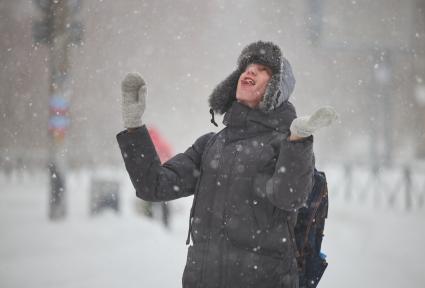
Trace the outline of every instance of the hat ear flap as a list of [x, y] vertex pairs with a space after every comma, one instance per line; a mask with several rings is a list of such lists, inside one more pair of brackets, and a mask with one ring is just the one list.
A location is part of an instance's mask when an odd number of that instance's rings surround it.
[[286, 58], [282, 58], [281, 69], [281, 75], [282, 79], [281, 84], [281, 89], [283, 101], [284, 101], [288, 100], [290, 96], [293, 92], [295, 87], [296, 81], [294, 76], [293, 73], [291, 65], [287, 59]]
[[280, 74], [274, 74], [269, 81], [267, 85], [265, 93], [263, 97], [263, 98], [259, 104], [259, 109], [263, 111], [264, 112], [269, 112], [273, 110], [277, 107], [283, 102], [280, 96], [281, 96], [280, 86], [281, 84]]
[[286, 58], [282, 57], [281, 68], [279, 73], [273, 75], [270, 80], [268, 84], [263, 98], [259, 105], [260, 110], [267, 113], [275, 109], [280, 106], [283, 102], [287, 101], [294, 90], [295, 84], [296, 82], [292, 70], [292, 68], [289, 62]]
[[209, 103], [211, 108], [217, 113], [221, 114], [225, 113], [236, 99], [236, 91], [239, 78], [241, 74], [241, 70], [236, 70], [233, 72], [215, 88], [209, 98]]

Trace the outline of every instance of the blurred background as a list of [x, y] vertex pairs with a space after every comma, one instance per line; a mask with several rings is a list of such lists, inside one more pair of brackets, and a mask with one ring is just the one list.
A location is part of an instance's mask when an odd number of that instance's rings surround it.
[[207, 100], [214, 87], [232, 72], [242, 48], [253, 41], [265, 40], [277, 43], [291, 63], [297, 80], [295, 91], [290, 100], [296, 106], [298, 115], [306, 115], [323, 105], [333, 105], [340, 114], [340, 122], [315, 134], [316, 167], [327, 174], [330, 197], [330, 208], [323, 247], [330, 263], [318, 287], [424, 287], [425, 194], [425, 1], [421, 0], [287, 0], [283, 1], [223, 0], [198, 1], [108, 0], [81, 1], [77, 0], [0, 0], [0, 287], [179, 287], [186, 258], [185, 242], [191, 198], [153, 206], [136, 199], [124, 167], [115, 137], [123, 128], [120, 107], [120, 82], [128, 71], [139, 71], [148, 84], [147, 108], [143, 119], [157, 134], [166, 155], [182, 152], [203, 134], [223, 128], [211, 125]]

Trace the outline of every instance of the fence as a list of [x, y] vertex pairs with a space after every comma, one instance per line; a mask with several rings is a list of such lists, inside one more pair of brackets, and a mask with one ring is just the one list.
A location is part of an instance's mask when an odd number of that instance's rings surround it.
[[[408, 211], [422, 209], [425, 205], [425, 163], [415, 163], [394, 165], [390, 167], [382, 166], [375, 166], [368, 164], [346, 163], [342, 165], [328, 164], [318, 168], [325, 172], [327, 176], [329, 193], [332, 201], [341, 200], [345, 203], [358, 203], [364, 205], [372, 205], [372, 207], [387, 207], [391, 209], [402, 209]], [[21, 153], [22, 158], [16, 157], [12, 158], [4, 157], [0, 157], [0, 174], [7, 178], [18, 178], [23, 174], [33, 173], [45, 167], [44, 153], [31, 153], [31, 161], [27, 161], [28, 157], [24, 157]]]
[[378, 207], [387, 207], [391, 209], [403, 209], [409, 211], [423, 208], [425, 200], [425, 167], [422, 165], [408, 164], [389, 167], [382, 166], [364, 165], [349, 163], [342, 165], [328, 165], [324, 167], [328, 180], [328, 189], [331, 198], [335, 200], [341, 200], [348, 203], [356, 203]]

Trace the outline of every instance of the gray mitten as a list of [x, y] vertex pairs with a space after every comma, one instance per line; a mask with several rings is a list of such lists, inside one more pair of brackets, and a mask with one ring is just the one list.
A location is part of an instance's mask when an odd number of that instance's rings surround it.
[[308, 137], [314, 133], [317, 129], [331, 125], [334, 121], [338, 119], [338, 115], [333, 107], [329, 106], [324, 106], [315, 111], [312, 115], [308, 116], [299, 117], [293, 120], [290, 127], [291, 135], [302, 137]]
[[147, 91], [146, 84], [140, 74], [136, 73], [128, 73], [124, 79], [121, 84], [122, 96], [122, 116], [125, 128], [134, 128], [142, 126], [142, 119], [141, 119], [145, 109], [145, 102]]

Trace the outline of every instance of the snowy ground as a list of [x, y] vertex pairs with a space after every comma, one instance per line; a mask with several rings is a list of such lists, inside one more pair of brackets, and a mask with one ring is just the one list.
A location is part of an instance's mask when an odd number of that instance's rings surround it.
[[[50, 222], [47, 217], [48, 199], [48, 184], [46, 175], [42, 172], [8, 178], [0, 174], [0, 287], [60, 288], [65, 287], [127, 287], [181, 287], [181, 276], [186, 258], [186, 248], [185, 243], [191, 198], [172, 202], [173, 217], [171, 230], [164, 229], [158, 221], [145, 218], [136, 213], [135, 204], [136, 200], [126, 175], [120, 171], [96, 173], [97, 177], [114, 178], [121, 182], [122, 199], [121, 214], [108, 211], [96, 217], [89, 217], [89, 184], [93, 173], [86, 171], [73, 172], [68, 180], [68, 216], [64, 221]], [[331, 193], [331, 206], [323, 248], [330, 264], [319, 287], [425, 287], [425, 224], [425, 208], [407, 212], [401, 209], [393, 210], [383, 207], [375, 209], [355, 202], [345, 203], [340, 196], [333, 198]], [[332, 182], [334, 173], [328, 173], [328, 181]]]

